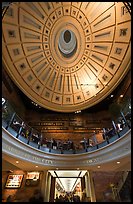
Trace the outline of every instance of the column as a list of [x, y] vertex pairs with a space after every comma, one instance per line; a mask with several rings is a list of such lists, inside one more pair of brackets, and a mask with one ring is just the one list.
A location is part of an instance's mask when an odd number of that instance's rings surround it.
[[96, 133], [94, 133], [93, 138], [94, 145], [97, 145], [98, 141], [97, 143]]
[[128, 127], [130, 129], [131, 128], [125, 117], [124, 113], [121, 111], [120, 112], [123, 118], [125, 123]]
[[87, 171], [86, 176], [88, 183], [87, 181], [88, 186], [87, 184], [88, 187], [86, 189], [88, 188], [89, 193], [88, 194], [91, 199], [91, 202], [96, 202], [95, 190], [94, 185], [92, 174], [92, 172], [91, 171]]
[[41, 185], [41, 193], [44, 199], [42, 200], [45, 202], [46, 197], [47, 183], [48, 171], [46, 170], [44, 170], [42, 174]]
[[51, 183], [50, 194], [50, 198], [49, 202], [54, 202], [55, 190], [55, 177], [51, 176]]
[[[16, 113], [13, 113], [10, 119], [9, 119], [9, 121], [7, 122], [7, 126], [5, 128], [7, 130], [8, 128], [11, 125], [14, 119], [15, 115], [16, 115]], [[7, 116], [10, 117], [9, 115]], [[9, 113], [8, 113], [9, 114]]]
[[51, 181], [51, 175], [49, 171], [47, 174], [47, 178], [46, 191], [45, 198], [45, 202], [49, 202], [50, 197], [50, 193]]
[[81, 189], [82, 193], [85, 188], [85, 177], [81, 177]]
[[87, 198], [90, 197], [89, 183], [88, 176], [86, 172], [85, 177], [85, 182], [86, 196]]

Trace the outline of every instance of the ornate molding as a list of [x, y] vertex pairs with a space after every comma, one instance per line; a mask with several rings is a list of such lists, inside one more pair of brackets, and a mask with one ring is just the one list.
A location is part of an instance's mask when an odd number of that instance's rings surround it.
[[131, 155], [131, 130], [127, 131], [122, 137], [108, 145], [97, 150], [80, 154], [72, 154], [68, 155], [60, 154], [56, 154], [44, 152], [40, 150], [30, 146], [24, 143], [18, 139], [12, 136], [8, 131], [3, 128], [2, 129], [2, 153], [27, 161], [41, 165], [52, 167], [56, 167], [56, 166], [65, 168], [72, 167], [79, 167], [92, 166], [102, 164], [108, 162], [110, 162], [114, 160], [126, 157]]

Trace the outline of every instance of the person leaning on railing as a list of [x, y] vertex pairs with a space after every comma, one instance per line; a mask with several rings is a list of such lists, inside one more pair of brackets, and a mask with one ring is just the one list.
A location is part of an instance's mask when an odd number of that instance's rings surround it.
[[18, 134], [20, 127], [21, 129], [21, 125], [22, 126], [20, 122], [19, 123], [16, 119], [14, 120], [13, 121], [11, 125], [11, 126]]
[[20, 134], [22, 135], [20, 136], [26, 137], [26, 126], [24, 122], [22, 122], [22, 129]]

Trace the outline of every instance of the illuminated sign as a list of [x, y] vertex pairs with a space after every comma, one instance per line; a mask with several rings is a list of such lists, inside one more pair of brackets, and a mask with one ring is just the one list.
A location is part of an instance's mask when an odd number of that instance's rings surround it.
[[33, 186], [38, 184], [39, 183], [39, 179], [40, 173], [38, 172], [28, 172], [27, 175], [26, 179], [26, 183], [24, 183], [28, 186]]
[[24, 175], [8, 175], [8, 176], [5, 187], [8, 188], [20, 188], [22, 182], [23, 176]]

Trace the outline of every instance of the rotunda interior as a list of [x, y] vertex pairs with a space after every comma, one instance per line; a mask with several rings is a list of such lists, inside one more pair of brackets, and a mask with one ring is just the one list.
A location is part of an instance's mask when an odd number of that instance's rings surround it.
[[[34, 190], [38, 190], [44, 202], [67, 202], [78, 202], [79, 200], [83, 202], [107, 202], [109, 201], [116, 202], [130, 201], [131, 197], [131, 185], [130, 181], [131, 163], [131, 49], [131, 3], [119, 2], [3, 2], [2, 5], [2, 197], [4, 203], [9, 196], [15, 196], [13, 202], [31, 202], [37, 198], [33, 196]], [[19, 182], [15, 185], [15, 178]]]

